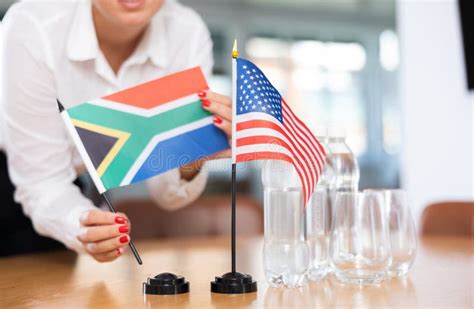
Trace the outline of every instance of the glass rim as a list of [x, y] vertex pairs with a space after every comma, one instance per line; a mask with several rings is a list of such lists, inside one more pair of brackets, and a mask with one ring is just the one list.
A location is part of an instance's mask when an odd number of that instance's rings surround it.
[[361, 191], [342, 191], [336, 192], [335, 197], [344, 196], [348, 196], [352, 195], [358, 198], [361, 196], [376, 195], [384, 196], [384, 191], [374, 190], [363, 190]]
[[372, 191], [379, 192], [385, 192], [402, 193], [406, 193], [408, 192], [404, 189], [400, 188], [367, 188], [361, 191], [364, 192], [368, 192]]

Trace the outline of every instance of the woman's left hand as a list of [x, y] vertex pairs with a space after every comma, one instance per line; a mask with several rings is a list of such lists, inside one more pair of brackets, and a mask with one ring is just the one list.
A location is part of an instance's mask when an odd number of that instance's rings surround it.
[[[223, 131], [228, 136], [229, 144], [231, 143], [232, 129], [232, 105], [231, 98], [223, 95], [212, 92], [207, 90], [197, 93], [202, 102], [202, 107], [214, 115], [213, 121], [215, 126]], [[186, 180], [191, 180], [199, 171], [206, 160], [210, 159], [210, 160], [214, 159], [229, 158], [231, 154], [230, 148], [211, 156], [206, 159], [202, 159], [188, 164], [180, 168], [181, 177]]]
[[208, 91], [204, 91], [198, 93], [198, 94], [202, 101], [202, 105], [204, 109], [215, 115], [214, 120], [214, 125], [224, 131], [229, 139], [231, 139], [232, 129], [232, 105], [231, 98], [214, 92]]

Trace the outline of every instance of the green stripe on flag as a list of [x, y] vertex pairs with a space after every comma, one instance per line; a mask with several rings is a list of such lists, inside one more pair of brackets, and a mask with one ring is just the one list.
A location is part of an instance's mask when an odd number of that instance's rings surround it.
[[130, 137], [106, 170], [101, 179], [106, 188], [118, 187], [127, 173], [154, 136], [179, 127], [202, 119], [210, 116], [210, 113], [203, 109], [200, 100], [159, 114], [148, 118], [138, 115], [115, 110], [95, 105], [89, 103], [83, 104], [68, 110], [70, 117], [85, 122], [122, 131], [131, 133]]

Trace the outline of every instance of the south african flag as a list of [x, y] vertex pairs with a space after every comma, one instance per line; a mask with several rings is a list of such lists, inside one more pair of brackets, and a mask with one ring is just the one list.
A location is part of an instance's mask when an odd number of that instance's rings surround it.
[[148, 82], [126, 90], [78, 105], [61, 112], [67, 127], [99, 192], [102, 193], [109, 189], [136, 183], [165, 172], [229, 148], [228, 140], [224, 133], [213, 125], [213, 116], [203, 109], [197, 92], [207, 90], [208, 86], [200, 68], [194, 68]]

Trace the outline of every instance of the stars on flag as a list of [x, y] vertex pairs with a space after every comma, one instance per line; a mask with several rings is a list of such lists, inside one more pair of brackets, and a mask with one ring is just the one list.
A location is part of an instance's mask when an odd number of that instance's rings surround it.
[[281, 101], [281, 97], [278, 91], [275, 89], [258, 68], [250, 66], [246, 64], [239, 66], [237, 76], [239, 76], [237, 83], [237, 114], [243, 114], [249, 112], [262, 112], [272, 116], [281, 122], [283, 121]]

